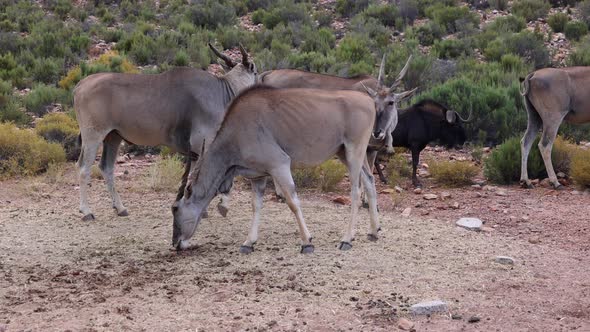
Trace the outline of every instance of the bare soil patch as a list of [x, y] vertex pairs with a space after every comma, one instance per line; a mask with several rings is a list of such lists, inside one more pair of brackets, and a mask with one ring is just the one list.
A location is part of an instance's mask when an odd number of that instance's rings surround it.
[[[530, 191], [509, 187], [507, 196], [478, 197], [475, 189], [430, 188], [426, 179], [425, 192], [450, 192], [451, 200], [460, 202], [460, 209], [444, 208], [450, 201], [427, 201], [407, 190], [400, 194], [382, 193], [379, 197], [383, 230], [377, 243], [367, 241], [368, 213], [363, 209], [353, 250], [341, 253], [336, 247], [349, 217], [349, 206], [333, 204], [332, 199], [347, 192], [333, 194], [301, 193], [303, 210], [317, 250], [313, 255], [299, 255], [297, 227], [287, 206], [274, 200], [269, 190], [264, 203], [260, 239], [252, 255], [242, 255], [237, 252], [250, 226], [250, 195], [244, 185], [233, 193], [229, 217], [223, 219], [212, 208], [194, 238], [195, 250], [181, 253], [170, 251], [172, 193], [154, 193], [141, 184], [146, 162], [132, 161], [118, 166], [117, 185], [131, 216], [116, 218], [103, 182], [94, 179], [91, 200], [97, 221], [83, 223], [78, 212], [78, 191], [72, 165], [61, 181], [51, 184], [40, 178], [2, 181], [0, 193], [0, 328], [9, 331], [118, 331], [122, 330], [231, 331], [396, 331], [398, 318], [405, 317], [415, 322], [417, 331], [590, 331], [590, 259], [588, 255], [589, 196], [571, 194], [572, 188], [558, 193], [541, 188]], [[408, 305], [437, 298], [449, 303], [449, 313], [415, 318], [408, 314]], [[460, 229], [453, 224], [459, 216], [479, 216], [489, 229], [478, 233]], [[498, 255], [512, 256], [516, 261], [513, 266], [500, 265], [492, 260]], [[409, 218], [400, 218], [400, 211], [409, 206], [413, 211]], [[520, 217], [525, 214], [530, 218], [526, 222], [511, 221], [510, 216]], [[478, 323], [467, 323], [471, 316], [482, 318]]]

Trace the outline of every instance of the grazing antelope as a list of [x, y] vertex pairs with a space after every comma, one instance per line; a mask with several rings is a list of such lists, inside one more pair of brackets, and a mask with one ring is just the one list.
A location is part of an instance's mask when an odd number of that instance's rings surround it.
[[188, 241], [195, 233], [203, 212], [218, 192], [228, 192], [234, 177], [238, 175], [251, 179], [253, 192], [252, 203], [254, 212], [251, 229], [247, 238], [239, 251], [250, 254], [257, 239], [263, 195], [267, 176], [272, 176], [276, 185], [281, 188], [290, 209], [295, 214], [301, 239], [301, 253], [313, 253], [312, 237], [304, 220], [291, 172], [292, 167], [316, 165], [336, 155], [348, 168], [351, 185], [351, 219], [340, 244], [341, 251], [352, 248], [360, 197], [359, 188], [362, 181], [369, 200], [371, 225], [368, 238], [376, 241], [379, 224], [377, 212], [375, 183], [366, 160], [366, 150], [376, 118], [375, 101], [365, 93], [354, 91], [331, 91], [312, 89], [277, 89], [265, 86], [255, 86], [238, 96], [230, 105], [220, 128], [213, 141], [209, 143], [193, 174], [189, 178], [184, 197], [175, 203], [172, 208], [174, 218], [172, 244], [179, 250], [188, 248]]

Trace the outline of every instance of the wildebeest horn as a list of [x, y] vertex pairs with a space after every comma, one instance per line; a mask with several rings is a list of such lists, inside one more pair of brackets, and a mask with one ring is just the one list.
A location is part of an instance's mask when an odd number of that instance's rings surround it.
[[360, 83], [370, 96], [373, 97], [377, 95], [377, 92], [370, 88], [365, 85], [364, 83], [360, 82]]
[[378, 78], [378, 82], [379, 86], [381, 86], [383, 85], [383, 81], [385, 62], [386, 55], [384, 54], [382, 58], [382, 59], [379, 70]]
[[247, 52], [241, 43], [240, 42], [239, 47], [240, 51], [242, 55], [242, 62], [244, 65], [248, 65], [249, 63], [248, 58], [248, 54]]
[[391, 87], [390, 89], [394, 89], [400, 85], [402, 80], [406, 74], [409, 68], [410, 63], [413, 56], [411, 55], [410, 55], [406, 63], [398, 75], [395, 81]]
[[207, 43], [210, 48], [214, 53], [217, 56], [221, 59], [225, 61], [226, 65], [231, 68], [235, 66], [236, 64], [227, 56], [218, 51], [211, 43]]
[[473, 111], [473, 107], [472, 103], [471, 103], [469, 115], [467, 119], [463, 119], [460, 114], [457, 113], [458, 118], [464, 123], [468, 123], [472, 122]]

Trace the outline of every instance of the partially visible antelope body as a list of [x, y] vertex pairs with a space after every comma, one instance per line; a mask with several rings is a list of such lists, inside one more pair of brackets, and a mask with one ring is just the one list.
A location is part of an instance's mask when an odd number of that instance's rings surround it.
[[551, 152], [560, 124], [564, 121], [575, 124], [580, 124], [590, 122], [590, 67], [570, 67], [568, 68], [547, 68], [538, 70], [528, 75], [523, 81], [523, 96], [528, 116], [528, 124], [527, 129], [521, 141], [521, 185], [528, 188], [532, 188], [532, 184], [528, 176], [527, 163], [529, 153], [538, 131], [542, 128], [542, 135], [538, 145], [551, 183], [556, 189], [561, 187], [554, 170], [551, 159]]

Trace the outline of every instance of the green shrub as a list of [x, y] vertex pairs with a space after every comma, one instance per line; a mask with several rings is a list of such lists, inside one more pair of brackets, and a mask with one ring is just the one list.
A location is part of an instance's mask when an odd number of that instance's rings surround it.
[[413, 25], [414, 21], [417, 17], [419, 13], [418, 2], [417, 0], [397, 0], [397, 5], [399, 16], [403, 21], [407, 25]]
[[429, 164], [429, 170], [432, 177], [437, 183], [447, 186], [454, 187], [458, 187], [468, 185], [472, 183], [472, 179], [479, 171], [478, 167], [466, 161], [431, 161]]
[[0, 95], [1, 100], [0, 107], [0, 122], [12, 122], [21, 126], [29, 124], [32, 120], [30, 116], [24, 112], [20, 98], [15, 97], [11, 95]]
[[511, 54], [504, 54], [501, 58], [500, 62], [505, 72], [523, 72], [526, 68], [526, 66], [523, 61], [519, 56]]
[[317, 22], [320, 27], [329, 27], [332, 22], [333, 18], [333, 14], [329, 11], [325, 10], [320, 10], [322, 11], [318, 11], [314, 14], [314, 18]]
[[411, 178], [412, 174], [412, 169], [406, 157], [400, 153], [396, 147], [396, 153], [388, 159], [385, 170], [389, 186], [392, 186], [400, 184], [403, 178]]
[[371, 4], [372, 0], [338, 0], [336, 4], [336, 11], [341, 15], [345, 17], [351, 17], [360, 12], [364, 10]]
[[497, 10], [501, 10], [503, 11], [507, 9], [508, 5], [508, 0], [488, 0], [489, 5], [493, 8]]
[[77, 143], [77, 138], [79, 131], [76, 121], [71, 117], [64, 113], [52, 113], [46, 115], [36, 123], [35, 130], [37, 134], [49, 142], [54, 142], [62, 145], [66, 154], [66, 159], [72, 161], [77, 159], [79, 155], [79, 147]]
[[[382, 25], [391, 27], [395, 26], [396, 20], [399, 16], [398, 11], [396, 6], [392, 4], [386, 4], [378, 5], [372, 4], [367, 7], [361, 14], [365, 17], [371, 17], [377, 19]], [[396, 28], [402, 28], [401, 26]]]
[[580, 18], [588, 25], [586, 26], [590, 26], [590, 0], [584, 0], [578, 4], [577, 9], [578, 9]]
[[25, 68], [17, 64], [17, 63], [12, 53], [8, 52], [0, 57], [0, 79], [8, 81], [11, 81], [14, 86], [18, 88], [25, 88], [25, 81], [24, 79], [27, 75]]
[[217, 41], [221, 44], [224, 49], [230, 49], [238, 46], [241, 41], [241, 36], [240, 32], [237, 28], [233, 27], [221, 27], [217, 29]]
[[185, 50], [179, 50], [176, 54], [173, 63], [176, 66], [188, 66], [190, 61], [190, 60], [189, 56]]
[[564, 31], [567, 38], [573, 40], [577, 41], [579, 40], [588, 33], [588, 26], [584, 23], [580, 21], [569, 21], [565, 26], [565, 27]]
[[459, 31], [459, 29], [461, 22], [466, 22], [471, 23], [475, 25], [479, 25], [479, 16], [470, 11], [468, 7], [435, 6], [429, 14], [429, 17], [433, 18], [435, 23], [439, 24], [441, 26], [446, 28], [447, 32], [452, 33]]
[[428, 46], [433, 45], [435, 41], [440, 39], [443, 35], [444, 30], [441, 26], [433, 22], [429, 22], [421, 26], [416, 29], [416, 34], [419, 41], [421, 45]]
[[530, 21], [546, 16], [551, 6], [546, 0], [514, 0], [512, 7], [512, 11], [515, 15], [523, 17], [525, 20]]
[[219, 25], [233, 25], [236, 21], [236, 16], [235, 9], [226, 2], [224, 1], [205, 0], [193, 3], [190, 6], [187, 10], [187, 19], [197, 26], [205, 27], [210, 29], [214, 29]]
[[34, 65], [31, 71], [34, 80], [40, 82], [48, 84], [55, 83], [61, 75], [63, 68], [63, 60], [54, 59], [46, 58], [40, 59], [35, 59]]
[[445, 59], [453, 58], [457, 58], [461, 56], [469, 54], [471, 51], [469, 47], [465, 43], [463, 40], [453, 39], [448, 39], [444, 40], [435, 42], [434, 47], [435, 54], [440, 58]]
[[24, 101], [25, 106], [28, 111], [40, 116], [44, 115], [47, 111], [47, 107], [55, 103], [66, 104], [68, 103], [70, 97], [67, 91], [57, 88], [48, 85], [40, 84], [35, 86], [29, 94], [25, 96]]
[[578, 44], [570, 54], [567, 60], [567, 66], [590, 66], [590, 38], [586, 37], [580, 44]]
[[[489, 181], [500, 184], [509, 184], [520, 180], [520, 175], [521, 156], [520, 149], [520, 137], [515, 137], [508, 140], [496, 147], [485, 161], [484, 166], [484, 174]], [[540, 153], [538, 149], [532, 148], [529, 155], [528, 166], [528, 172], [529, 178], [535, 179], [540, 177], [544, 171], [543, 162]], [[538, 143], [538, 138], [533, 145], [533, 147]]]
[[576, 184], [582, 187], [590, 187], [590, 150], [585, 150], [579, 149], [574, 155], [572, 159], [571, 168], [571, 177]]
[[167, 157], [159, 158], [148, 170], [146, 181], [148, 188], [157, 191], [177, 192], [181, 179], [184, 172], [184, 164], [180, 156], [175, 155]]
[[325, 192], [332, 192], [342, 180], [346, 174], [347, 168], [339, 161], [335, 159], [330, 159], [319, 165], [314, 167], [297, 168], [292, 171], [292, 176], [297, 187], [302, 188], [314, 188], [319, 189]]
[[297, 23], [308, 24], [310, 21], [310, 16], [304, 3], [295, 3], [291, 1], [284, 0], [277, 3], [273, 8], [268, 10], [262, 9], [256, 10], [252, 15], [252, 19], [253, 23], [258, 24], [262, 23], [268, 29], [272, 29], [281, 23], [285, 25], [292, 23]]
[[326, 54], [335, 47], [335, 42], [336, 40], [333, 33], [330, 29], [324, 28], [320, 28], [319, 30], [315, 30], [309, 29], [305, 35], [301, 48], [301, 52], [316, 52]]
[[548, 23], [554, 32], [563, 32], [567, 23], [568, 23], [569, 19], [568, 15], [564, 13], [557, 13], [548, 17]]
[[65, 154], [63, 149], [59, 144], [53, 143], [48, 143], [32, 131], [23, 129], [19, 129], [13, 124], [8, 123], [6, 124], [0, 124], [0, 177], [6, 177], [18, 175], [33, 175], [43, 171], [47, 168], [50, 163], [59, 163], [65, 161]]
[[364, 62], [373, 62], [373, 58], [371, 54], [371, 51], [367, 45], [367, 41], [357, 37], [348, 35], [340, 43], [336, 50], [335, 56], [338, 61], [351, 62], [349, 63]]
[[246, 3], [248, 10], [253, 11], [259, 9], [259, 8], [268, 9], [272, 3], [272, 1], [270, 0], [246, 0]]
[[503, 37], [499, 37], [495, 40], [489, 43], [484, 50], [484, 54], [489, 60], [500, 61], [502, 56], [506, 54], [514, 54], [524, 58], [533, 63], [536, 68], [546, 67], [550, 63], [550, 59], [548, 51], [544, 45], [543, 40], [537, 35], [528, 31], [522, 31], [522, 32], [509, 35]]

